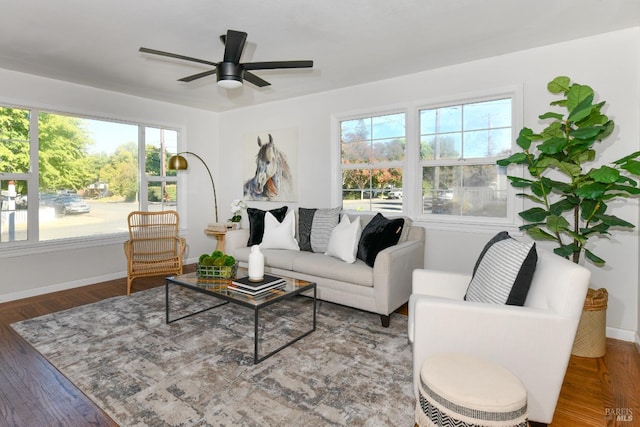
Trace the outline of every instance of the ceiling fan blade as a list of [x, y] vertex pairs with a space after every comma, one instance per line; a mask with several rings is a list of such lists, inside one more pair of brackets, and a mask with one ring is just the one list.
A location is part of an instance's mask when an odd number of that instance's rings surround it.
[[271, 84], [254, 74], [246, 71], [244, 73], [244, 80], [245, 80], [259, 87], [263, 87], [268, 86]]
[[192, 75], [179, 79], [178, 81], [186, 82], [190, 82], [194, 80], [214, 74], [216, 74], [216, 69], [212, 69], [214, 70], [210, 70]]
[[231, 62], [237, 64], [239, 63], [242, 52], [244, 48], [245, 42], [247, 37], [247, 33], [232, 30], [228, 30], [225, 40], [224, 62]]
[[313, 67], [313, 61], [309, 60], [300, 60], [298, 61], [280, 61], [260, 62], [246, 63], [242, 64], [245, 70], [252, 70], [275, 69], [303, 68], [309, 68]]
[[139, 50], [140, 52], [153, 54], [178, 59], [196, 62], [208, 65], [217, 66], [217, 63], [205, 60], [190, 57], [178, 54], [167, 52], [141, 47]]

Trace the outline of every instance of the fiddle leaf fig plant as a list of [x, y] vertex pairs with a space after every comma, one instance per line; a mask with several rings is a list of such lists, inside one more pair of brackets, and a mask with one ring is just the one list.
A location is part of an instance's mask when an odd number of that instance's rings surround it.
[[551, 102], [551, 106], [559, 107], [560, 112], [552, 111], [538, 116], [542, 120], [549, 120], [548, 126], [538, 133], [526, 127], [521, 130], [515, 143], [523, 150], [497, 162], [501, 166], [520, 164], [526, 166], [531, 178], [508, 176], [511, 185], [526, 192], [516, 194], [538, 205], [519, 213], [526, 223], [519, 228], [536, 240], [556, 241], [558, 247], [554, 249], [555, 253], [578, 263], [583, 252], [588, 260], [599, 266], [604, 266], [605, 260], [593, 253], [586, 245], [591, 238], [607, 235], [614, 229], [631, 229], [635, 225], [607, 212], [609, 201], [636, 196], [640, 193], [635, 177], [640, 177], [640, 151], [628, 155], [608, 165], [593, 168], [588, 166], [597, 159], [597, 144], [612, 134], [615, 124], [601, 111], [606, 102], [594, 102], [594, 92], [591, 87], [572, 82], [569, 77], [559, 76], [546, 85], [550, 92], [562, 96], [558, 100]]

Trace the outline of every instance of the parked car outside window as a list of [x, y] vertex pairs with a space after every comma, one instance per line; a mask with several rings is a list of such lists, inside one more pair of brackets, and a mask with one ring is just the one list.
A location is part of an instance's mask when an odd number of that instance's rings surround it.
[[90, 210], [89, 206], [81, 199], [76, 196], [60, 196], [54, 200], [53, 204], [56, 214], [77, 214], [88, 213]]

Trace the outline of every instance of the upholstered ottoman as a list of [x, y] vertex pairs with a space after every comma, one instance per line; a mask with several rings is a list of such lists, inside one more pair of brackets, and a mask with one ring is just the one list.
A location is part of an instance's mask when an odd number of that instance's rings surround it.
[[421, 367], [419, 390], [419, 400], [416, 405], [415, 420], [420, 427], [433, 426], [485, 426], [490, 427], [527, 426], [527, 393], [520, 380], [504, 368], [470, 355], [455, 353], [446, 353], [433, 356], [424, 361]]

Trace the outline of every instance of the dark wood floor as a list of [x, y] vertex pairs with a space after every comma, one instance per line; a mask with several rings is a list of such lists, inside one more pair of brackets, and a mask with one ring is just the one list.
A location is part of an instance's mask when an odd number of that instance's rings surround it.
[[[9, 327], [11, 323], [120, 295], [126, 294], [126, 279], [120, 279], [103, 283], [0, 304], [0, 426], [113, 426], [117, 425], [26, 342]], [[607, 356], [595, 359], [572, 357], [570, 363], [552, 425], [553, 427], [578, 426], [640, 426], [640, 354], [633, 343], [614, 340], [607, 340]], [[135, 279], [134, 292], [164, 285], [163, 277]], [[624, 415], [628, 421], [616, 420], [616, 415]], [[188, 266], [185, 271], [192, 271], [194, 266]]]

